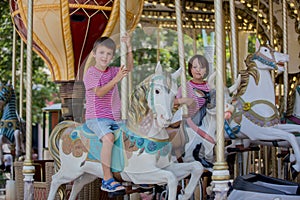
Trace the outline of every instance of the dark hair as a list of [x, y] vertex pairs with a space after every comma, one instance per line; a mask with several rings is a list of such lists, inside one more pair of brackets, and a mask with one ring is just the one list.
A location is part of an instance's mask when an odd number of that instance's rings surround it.
[[104, 46], [112, 50], [113, 50], [114, 54], [116, 49], [116, 45], [115, 43], [111, 38], [107, 37], [101, 37], [97, 39], [94, 43], [93, 48], [93, 52], [95, 52], [98, 46]]
[[188, 63], [188, 73], [192, 78], [192, 74], [191, 72], [193, 61], [196, 59], [198, 59], [198, 63], [201, 65], [206, 67], [206, 73], [203, 78], [206, 78], [209, 73], [209, 64], [207, 60], [204, 56], [197, 54], [195, 55], [191, 58], [190, 59]]

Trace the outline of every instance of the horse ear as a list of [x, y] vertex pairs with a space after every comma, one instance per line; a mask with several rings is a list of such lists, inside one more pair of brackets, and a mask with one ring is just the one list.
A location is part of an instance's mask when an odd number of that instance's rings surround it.
[[10, 80], [8, 80], [6, 85], [10, 85]]
[[173, 73], [172, 73], [171, 77], [172, 75], [172, 78], [176, 80], [181, 74], [182, 73], [182, 69], [181, 66], [178, 70]]
[[158, 61], [155, 71], [156, 74], [161, 74], [162, 72], [162, 67], [160, 63], [160, 61]]
[[215, 89], [215, 83], [214, 83], [216, 76], [216, 71], [215, 71], [209, 76], [208, 80], [208, 84], [210, 88], [211, 89]]
[[260, 46], [260, 42], [258, 38], [256, 38], [256, 44], [255, 45], [256, 51], [258, 51]]

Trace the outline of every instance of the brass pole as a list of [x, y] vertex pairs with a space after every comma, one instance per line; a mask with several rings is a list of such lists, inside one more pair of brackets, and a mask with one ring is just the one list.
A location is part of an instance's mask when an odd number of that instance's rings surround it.
[[35, 173], [35, 169], [32, 162], [31, 158], [32, 138], [32, 49], [33, 21], [33, 0], [28, 0], [28, 6], [27, 4], [28, 9], [27, 36], [27, 55], [26, 70], [27, 74], [26, 89], [27, 87], [26, 96], [26, 101], [27, 99], [26, 108], [26, 155], [25, 160], [23, 166], [23, 175], [25, 176], [24, 181], [24, 199], [27, 200], [33, 200], [34, 198], [34, 189], [33, 184], [34, 180], [33, 177]]
[[23, 79], [24, 57], [24, 43], [21, 39], [20, 54], [20, 78], [19, 93], [20, 91], [19, 100], [19, 114], [20, 118], [23, 118]]
[[[274, 34], [273, 17], [273, 0], [269, 0], [269, 10], [270, 28], [270, 44], [273, 48], [274, 42]], [[277, 160], [278, 162], [276, 155], [277, 149], [276, 147], [272, 147], [271, 149], [272, 165], [273, 172], [273, 176], [277, 178], [278, 176], [278, 169]], [[275, 75], [273, 70], [271, 75], [274, 85], [274, 89], [275, 87]]]
[[224, 27], [224, 23], [223, 18], [224, 20], [223, 9], [223, 1], [214, 0], [215, 12], [215, 20], [216, 48], [216, 55], [218, 55], [216, 58], [216, 95], [217, 100], [216, 109], [217, 110], [216, 117], [217, 122], [216, 133], [216, 161], [214, 164], [212, 179], [213, 181], [213, 191], [215, 191], [215, 199], [227, 199], [228, 184], [230, 177], [227, 163], [224, 158], [225, 146], [224, 148], [225, 143], [224, 138], [224, 93], [223, 89], [224, 85], [223, 76], [223, 69], [225, 65], [225, 41], [224, 34], [225, 32]]
[[237, 36], [236, 21], [234, 0], [230, 0], [230, 16], [231, 34], [231, 54], [232, 64], [233, 76], [233, 80], [235, 80], [237, 78], [238, 74], [238, 55], [237, 57], [238, 52], [237, 51], [238, 47]]
[[[180, 0], [175, 0], [176, 18], [177, 29], [178, 37], [178, 43], [179, 61], [179, 65], [182, 69], [181, 80], [182, 93], [182, 97], [187, 97], [186, 78], [186, 73], [184, 57], [184, 52], [183, 37], [181, 15], [181, 9]], [[187, 116], [188, 114], [187, 104], [186, 106], [184, 103], [183, 108], [183, 116]]]
[[17, 28], [13, 27], [13, 48], [12, 52], [13, 50], [12, 55], [12, 84], [14, 89], [15, 89], [16, 79], [16, 29]]
[[[126, 60], [127, 50], [126, 45], [123, 41], [122, 43], [121, 41], [122, 36], [124, 36], [126, 32], [126, 0], [120, 0], [120, 42], [121, 62], [121, 66], [126, 66]], [[126, 120], [127, 119], [128, 103], [128, 77], [124, 77], [121, 82], [121, 101], [122, 107], [121, 105], [122, 110], [121, 115], [122, 113], [122, 120]]]

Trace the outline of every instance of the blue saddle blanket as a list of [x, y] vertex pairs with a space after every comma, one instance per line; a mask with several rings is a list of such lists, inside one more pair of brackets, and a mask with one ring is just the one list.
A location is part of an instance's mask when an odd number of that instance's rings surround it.
[[[72, 140], [78, 139], [84, 137], [89, 140], [89, 147], [88, 154], [86, 160], [88, 161], [101, 162], [101, 157], [102, 143], [99, 139], [97, 135], [89, 129], [85, 123], [81, 126], [78, 126], [73, 132], [71, 138], [72, 136]], [[112, 151], [112, 155], [111, 166], [112, 172], [119, 172], [123, 171], [125, 164], [125, 157], [123, 140], [123, 136], [122, 131], [119, 129], [114, 131], [115, 139], [114, 145]], [[80, 134], [76, 134], [76, 132], [78, 133]]]

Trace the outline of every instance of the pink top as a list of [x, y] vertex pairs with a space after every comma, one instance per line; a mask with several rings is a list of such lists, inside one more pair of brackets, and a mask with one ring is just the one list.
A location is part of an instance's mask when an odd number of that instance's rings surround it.
[[[192, 108], [188, 108], [188, 116], [193, 116], [205, 103], [205, 98], [201, 98], [196, 96], [193, 90], [195, 88], [204, 91], [209, 92], [209, 90], [210, 90], [208, 85], [206, 82], [200, 83], [196, 83], [191, 80], [187, 82], [187, 97], [192, 98], [194, 99], [196, 103], [196, 107]], [[181, 98], [182, 96], [182, 88], [180, 87], [177, 95], [176, 98]]]
[[119, 71], [119, 67], [108, 67], [104, 72], [95, 67], [91, 66], [84, 75], [83, 79], [85, 87], [86, 92], [85, 97], [86, 95], [86, 110], [85, 117], [86, 119], [101, 118], [108, 118], [117, 121], [121, 119], [120, 114], [121, 108], [121, 104], [119, 92], [117, 85], [113, 86], [115, 87], [102, 97], [99, 97], [94, 93], [93, 88], [100, 86], [100, 87], [105, 85], [113, 79]]

